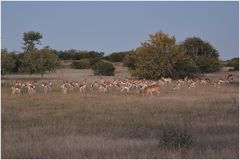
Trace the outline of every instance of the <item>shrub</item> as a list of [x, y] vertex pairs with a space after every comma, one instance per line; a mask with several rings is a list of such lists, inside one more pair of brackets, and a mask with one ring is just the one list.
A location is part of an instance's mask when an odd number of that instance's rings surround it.
[[239, 57], [234, 57], [236, 58], [233, 58], [227, 62], [227, 66], [233, 67], [234, 69], [232, 70], [239, 70]]
[[122, 62], [125, 56], [128, 52], [115, 52], [106, 57], [104, 58], [112, 62]]
[[89, 58], [89, 59], [90, 66], [94, 66], [93, 65], [101, 60], [101, 58], [97, 57], [93, 57], [95, 58]]
[[162, 31], [154, 34], [155, 35], [150, 35], [150, 39], [147, 41], [141, 44], [141, 46], [135, 50], [135, 56], [131, 59], [131, 63], [127, 65], [132, 65], [133, 70], [132, 75], [140, 78], [149, 79], [158, 79], [162, 77], [166, 77], [179, 78], [185, 76], [192, 76], [197, 73], [197, 68], [193, 62], [192, 64], [192, 59], [184, 52], [184, 48], [177, 44], [176, 45], [176, 40], [174, 36], [170, 36]]
[[114, 67], [111, 63], [103, 62], [104, 61], [100, 61], [98, 62], [92, 66], [93, 72], [94, 70], [94, 75], [99, 75], [110, 76], [114, 75], [115, 68]]
[[126, 55], [123, 60], [123, 65], [127, 67], [128, 67], [129, 70], [134, 70], [135, 68], [136, 60], [136, 56], [133, 50], [132, 53]]
[[14, 52], [10, 52], [10, 54], [6, 49], [2, 49], [1, 52], [1, 75], [4, 75], [8, 73], [12, 73], [13, 72], [15, 67], [16, 67], [16, 63], [17, 59], [15, 54]]
[[183, 129], [181, 128], [167, 125], [163, 128], [161, 133], [159, 137], [159, 146], [165, 148], [171, 148], [175, 149], [188, 148], [190, 147], [193, 141], [193, 139], [192, 135], [187, 132], [186, 128]]
[[213, 72], [217, 71], [222, 67], [219, 58], [218, 60], [219, 55], [218, 51], [208, 42], [207, 41], [203, 41], [201, 38], [197, 37], [189, 37], [188, 39], [187, 37], [181, 45], [184, 49], [186, 54], [190, 56], [194, 62], [196, 66], [197, 66], [200, 73], [204, 73]]
[[77, 62], [72, 62], [71, 67], [75, 69], [89, 69], [90, 68], [90, 64], [88, 60], [81, 60]]

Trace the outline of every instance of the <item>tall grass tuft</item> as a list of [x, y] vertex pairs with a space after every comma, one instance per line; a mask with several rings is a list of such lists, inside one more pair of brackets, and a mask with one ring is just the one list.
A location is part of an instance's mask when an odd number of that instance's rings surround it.
[[169, 124], [165, 126], [164, 126], [160, 133], [159, 140], [159, 147], [163, 148], [172, 149], [186, 149], [190, 147], [192, 145], [193, 141], [193, 136], [188, 132], [186, 127], [182, 128], [180, 127], [176, 127], [173, 125], [169, 125]]

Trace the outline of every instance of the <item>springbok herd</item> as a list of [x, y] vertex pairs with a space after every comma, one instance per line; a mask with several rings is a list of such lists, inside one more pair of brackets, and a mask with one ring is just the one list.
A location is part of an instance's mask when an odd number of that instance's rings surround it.
[[[228, 84], [233, 81], [233, 75], [229, 74], [225, 80], [221, 79], [212, 81], [208, 78], [194, 79], [190, 79], [187, 77], [183, 79], [176, 80], [175, 82], [170, 78], [162, 78], [157, 81], [149, 80], [140, 80], [122, 79], [116, 78], [109, 80], [105, 80], [101, 78], [99, 82], [96, 81], [92, 83], [88, 83], [86, 79], [83, 81], [72, 81], [70, 82], [66, 81], [62, 83], [59, 87], [64, 95], [72, 91], [77, 90], [81, 93], [90, 92], [102, 92], [104, 93], [113, 91], [126, 92], [134, 91], [139, 93], [143, 96], [150, 95], [160, 95], [160, 87], [169, 84], [173, 84], [172, 91], [177, 91], [184, 86], [190, 88], [188, 89], [195, 88], [199, 85], [209, 85], [218, 88], [224, 84]], [[37, 88], [42, 88], [43, 92], [46, 94], [52, 91], [53, 85], [51, 81], [38, 84], [37, 82], [30, 81], [26, 82], [18, 82], [14, 83], [11, 87], [11, 94], [20, 94], [23, 88], [27, 88], [27, 93], [32, 95], [37, 93]]]

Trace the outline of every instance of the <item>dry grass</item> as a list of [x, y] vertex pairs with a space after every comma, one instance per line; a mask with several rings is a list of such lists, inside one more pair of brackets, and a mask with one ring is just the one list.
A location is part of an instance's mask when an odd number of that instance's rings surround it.
[[[11, 95], [7, 81], [4, 81], [5, 85], [2, 84], [2, 152], [2, 158], [238, 158], [239, 154], [239, 95], [238, 84], [232, 84], [219, 89], [208, 86], [195, 89], [182, 89], [176, 92], [169, 91], [168, 87], [162, 88], [162, 92], [160, 97], [142, 97], [138, 94], [134, 93], [125, 94], [115, 93], [109, 93], [105, 94], [93, 93], [80, 94], [79, 92], [73, 92], [63, 96], [56, 85], [53, 92], [47, 95], [43, 94], [42, 91], [33, 96], [25, 94], [19, 95]], [[193, 137], [193, 143], [188, 149], [164, 148], [159, 146], [159, 135], [164, 129], [166, 124], [171, 127], [176, 127], [184, 129]], [[84, 71], [80, 74], [88, 75], [90, 73]], [[54, 84], [60, 83], [60, 80], [54, 80]], [[78, 77], [74, 74], [69, 72], [74, 76], [69, 78]], [[220, 74], [217, 76], [224, 76]]]

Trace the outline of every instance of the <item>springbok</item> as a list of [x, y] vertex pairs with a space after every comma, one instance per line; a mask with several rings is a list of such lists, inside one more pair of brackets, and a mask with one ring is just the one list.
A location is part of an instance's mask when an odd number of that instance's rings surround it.
[[160, 87], [157, 85], [151, 85], [146, 87], [142, 90], [144, 91], [140, 90], [140, 92], [142, 95], [143, 96], [150, 95], [148, 94], [153, 95], [153, 93], [156, 93], [159, 97], [160, 95]]
[[36, 84], [37, 86], [36, 82], [28, 82], [27, 81], [26, 86], [28, 90], [28, 93], [31, 94], [31, 95], [36, 93]]
[[99, 88], [99, 91], [105, 93], [107, 92], [107, 87], [105, 85], [101, 84]]
[[190, 89], [191, 88], [196, 88], [196, 84], [198, 83], [195, 82], [191, 82], [191, 83], [188, 88]]
[[171, 83], [171, 80], [173, 79], [169, 78], [166, 78], [162, 77], [162, 80], [166, 83]]
[[66, 83], [61, 84], [61, 89], [63, 94], [66, 94], [70, 84], [68, 82], [64, 82]]
[[21, 88], [25, 86], [25, 84], [18, 82], [16, 82], [11, 88], [11, 93], [14, 94], [20, 94], [21, 92]]
[[49, 93], [48, 92], [52, 90], [52, 83], [51, 82], [47, 83], [44, 83], [44, 82], [40, 85], [43, 87], [44, 91], [45, 94]]
[[79, 89], [80, 93], [82, 93], [86, 91], [86, 86], [87, 88], [86, 84], [82, 84], [84, 85], [79, 85]]
[[231, 82], [233, 81], [233, 76], [234, 75], [231, 74], [227, 75], [226, 81], [227, 80]]

